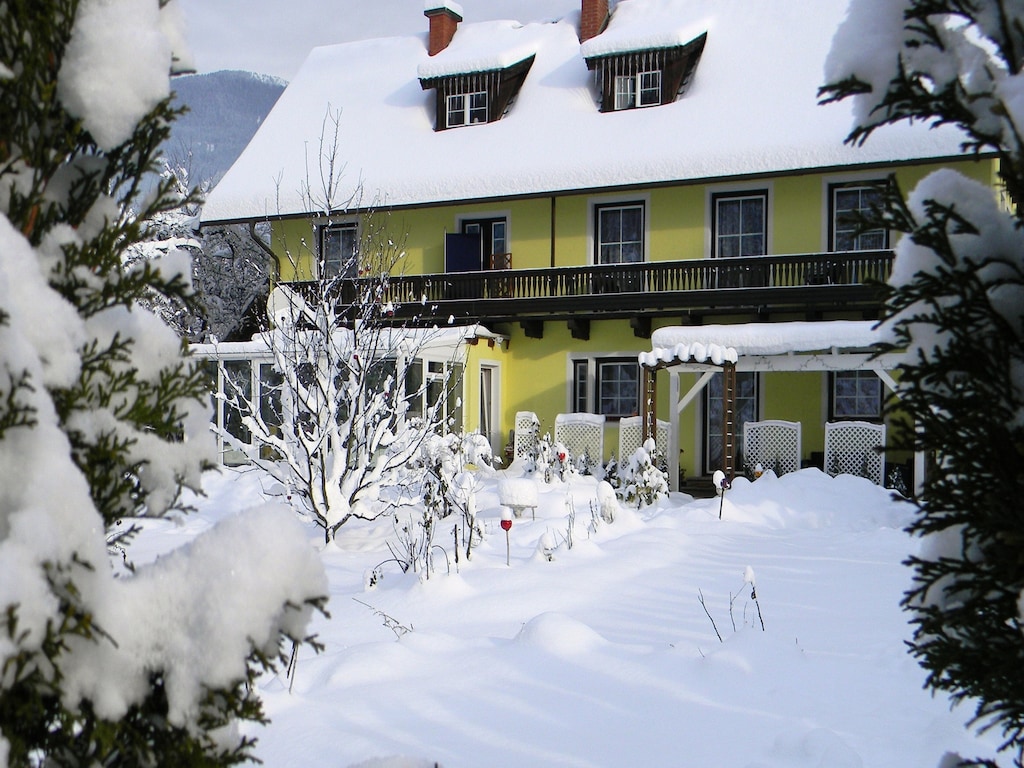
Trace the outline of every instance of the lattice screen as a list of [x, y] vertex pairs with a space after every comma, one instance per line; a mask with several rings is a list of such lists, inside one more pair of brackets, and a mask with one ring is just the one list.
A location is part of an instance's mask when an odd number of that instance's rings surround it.
[[540, 423], [536, 413], [528, 411], [518, 411], [515, 416], [514, 437], [514, 451], [513, 460], [529, 456], [538, 438], [539, 427]]
[[[632, 455], [642, 445], [642, 416], [620, 418], [619, 425], [618, 461], [620, 461]], [[670, 425], [668, 421], [658, 420], [655, 439], [658, 451], [663, 459], [667, 457]]]
[[603, 463], [604, 415], [580, 413], [556, 415], [554, 440], [567, 448], [572, 458], [576, 459], [586, 454], [593, 460]]
[[825, 426], [825, 449], [824, 468], [829, 475], [848, 474], [864, 477], [879, 485], [884, 485], [884, 456], [880, 450], [885, 444], [886, 425], [860, 421], [845, 421], [843, 422], [827, 422]]
[[753, 467], [760, 462], [764, 470], [771, 469], [778, 475], [794, 471], [800, 468], [801, 454], [801, 423], [781, 420], [765, 420], [757, 422], [746, 422], [744, 429], [744, 460], [749, 467]]

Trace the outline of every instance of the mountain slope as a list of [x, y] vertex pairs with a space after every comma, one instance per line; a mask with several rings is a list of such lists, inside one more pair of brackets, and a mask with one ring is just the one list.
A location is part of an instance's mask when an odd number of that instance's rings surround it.
[[163, 147], [166, 157], [174, 164], [189, 167], [192, 184], [208, 180], [215, 184], [243, 150], [286, 86], [286, 82], [275, 77], [240, 71], [220, 71], [211, 73], [184, 76], [173, 79], [172, 85], [175, 95], [175, 106], [187, 106], [187, 111], [174, 123], [171, 136]]

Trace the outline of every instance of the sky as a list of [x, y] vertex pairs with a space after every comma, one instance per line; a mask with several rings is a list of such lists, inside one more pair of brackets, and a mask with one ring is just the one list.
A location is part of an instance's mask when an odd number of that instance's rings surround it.
[[[423, 0], [260, 0], [179, 0], [187, 25], [187, 38], [199, 72], [238, 69], [274, 75], [290, 81], [312, 47], [370, 38], [426, 33], [427, 22], [423, 14]], [[461, 0], [465, 20], [470, 22], [499, 19], [530, 21], [557, 19], [578, 8], [579, 0]]]

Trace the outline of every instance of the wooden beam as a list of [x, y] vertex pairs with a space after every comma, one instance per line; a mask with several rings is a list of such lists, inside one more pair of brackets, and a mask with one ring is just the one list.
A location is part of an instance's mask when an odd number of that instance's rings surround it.
[[571, 334], [572, 338], [580, 340], [589, 340], [590, 336], [590, 320], [585, 318], [575, 317], [567, 319], [567, 324]]
[[527, 338], [543, 339], [544, 324], [543, 320], [531, 319], [524, 319], [519, 322]]
[[652, 328], [652, 322], [650, 316], [635, 316], [630, 319], [630, 325], [633, 330], [635, 337], [648, 339], [651, 338]]

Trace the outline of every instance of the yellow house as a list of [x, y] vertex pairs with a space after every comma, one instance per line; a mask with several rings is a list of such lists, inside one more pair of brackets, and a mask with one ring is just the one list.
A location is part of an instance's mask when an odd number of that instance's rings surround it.
[[[821, 106], [816, 102], [823, 64], [847, 2], [820, 0], [812, 12], [790, 0], [743, 3], [706, 0], [581, 0], [580, 11], [558, 21], [471, 23], [472, 9], [447, 0], [426, 0], [424, 34], [315, 48], [239, 160], [209, 196], [203, 222], [271, 222], [278, 285], [293, 286], [333, 275], [358, 282], [360, 252], [383, 231], [405, 253], [388, 285], [395, 324], [464, 327], [461, 428], [486, 434], [497, 454], [510, 444], [517, 412], [536, 413], [542, 432], [553, 430], [558, 414], [589, 413], [604, 416], [604, 460], [618, 451], [619, 424], [643, 410], [640, 364], [660, 328], [875, 320], [881, 312], [877, 280], [885, 281], [893, 258], [889, 232], [860, 230], [850, 216], [869, 210], [892, 178], [906, 191], [935, 169], [949, 166], [994, 185], [994, 160], [962, 156], [956, 131], [913, 126], [885, 127], [863, 148], [843, 143], [855, 123], [848, 104]], [[849, 419], [880, 422], [885, 383], [870, 366], [849, 370], [739, 370], [736, 383], [737, 425], [772, 418], [802, 424], [801, 462], [822, 464], [826, 423]], [[722, 464], [720, 381], [713, 376], [681, 411], [675, 393], [690, 391], [703, 373], [659, 373], [654, 414], [672, 425], [670, 464], [689, 477], [708, 475]]]

